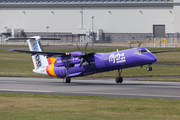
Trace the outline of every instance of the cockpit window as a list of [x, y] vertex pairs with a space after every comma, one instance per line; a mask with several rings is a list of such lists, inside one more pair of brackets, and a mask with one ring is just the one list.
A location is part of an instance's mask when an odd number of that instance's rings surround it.
[[147, 50], [140, 50], [140, 54], [141, 53], [149, 52]]
[[135, 54], [139, 54], [140, 53], [139, 50], [135, 50], [134, 53]]
[[135, 49], [134, 54], [145, 53], [150, 52], [146, 49], [139, 49], [141, 50], [136, 50]]

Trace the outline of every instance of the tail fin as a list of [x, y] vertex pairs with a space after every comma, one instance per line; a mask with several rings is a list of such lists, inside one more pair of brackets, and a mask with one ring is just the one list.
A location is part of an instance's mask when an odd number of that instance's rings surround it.
[[[41, 74], [46, 74], [46, 70], [45, 70], [47, 65], [49, 65], [46, 56], [40, 55], [32, 55], [32, 59], [34, 66], [35, 70], [34, 68], [33, 72]], [[27, 40], [29, 47], [30, 51], [37, 51], [42, 52], [44, 51], [42, 46], [40, 42], [41, 37], [39, 36], [34, 36]]]

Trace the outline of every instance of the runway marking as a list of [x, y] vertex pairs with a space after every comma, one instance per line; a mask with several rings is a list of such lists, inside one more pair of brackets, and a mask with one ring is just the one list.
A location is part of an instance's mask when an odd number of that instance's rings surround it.
[[10, 89], [0, 89], [0, 91], [13, 91], [26, 92], [51, 92], [53, 91], [49, 91], [37, 90], [22, 90]]

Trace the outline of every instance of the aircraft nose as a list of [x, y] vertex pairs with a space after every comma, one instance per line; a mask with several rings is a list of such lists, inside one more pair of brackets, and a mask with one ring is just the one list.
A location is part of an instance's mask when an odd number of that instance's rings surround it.
[[152, 53], [150, 56], [149, 55], [147, 59], [148, 63], [153, 63], [157, 61], [157, 59]]

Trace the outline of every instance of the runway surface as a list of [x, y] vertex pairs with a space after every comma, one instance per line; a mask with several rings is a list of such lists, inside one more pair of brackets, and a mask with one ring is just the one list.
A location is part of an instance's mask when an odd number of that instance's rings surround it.
[[81, 95], [102, 96], [111, 96], [128, 97], [132, 97], [155, 98], [173, 98], [180, 99], [180, 82], [160, 82], [140, 81], [135, 80], [137, 79], [141, 79], [144, 77], [130, 78], [124, 78], [124, 82], [121, 84], [116, 84], [114, 78], [110, 79], [93, 80], [88, 78], [80, 79], [72, 79], [70, 84], [65, 84], [62, 79], [46, 78], [31, 78], [11, 77], [0, 77], [0, 92], [11, 92], [26, 93], [47, 94], [51, 94], [72, 95]]

